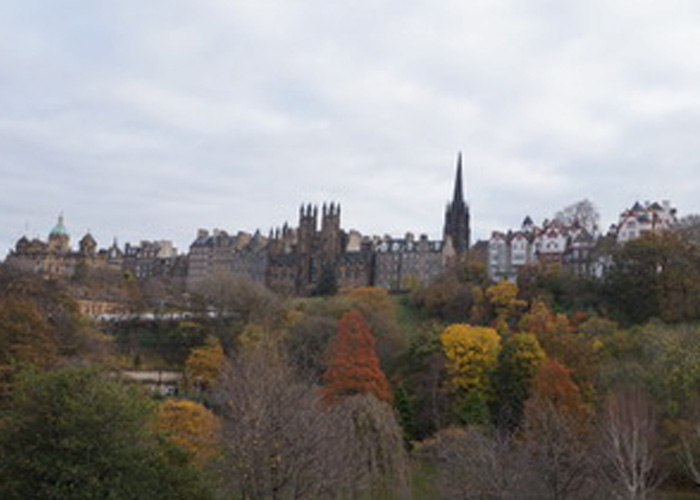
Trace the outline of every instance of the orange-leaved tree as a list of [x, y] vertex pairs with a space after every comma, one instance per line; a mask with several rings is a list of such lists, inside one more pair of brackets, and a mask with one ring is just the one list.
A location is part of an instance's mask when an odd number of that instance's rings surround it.
[[339, 319], [337, 333], [331, 345], [330, 356], [327, 369], [324, 375], [325, 384], [322, 393], [323, 399], [328, 403], [350, 395], [370, 393], [382, 401], [391, 402], [391, 395], [387, 380], [379, 365], [379, 361], [375, 352], [375, 340], [367, 324], [361, 314], [354, 309], [346, 313]]
[[187, 400], [169, 399], [160, 404], [155, 415], [154, 427], [159, 431], [164, 432], [172, 443], [185, 449], [193, 454], [195, 463], [202, 465], [216, 456], [218, 451], [220, 428], [220, 423], [217, 417], [209, 410], [201, 404]]
[[198, 348], [193, 349], [185, 363], [185, 383], [188, 388], [194, 388], [200, 390], [208, 390], [218, 379], [222, 371], [225, 359], [225, 355], [222, 347], [219, 341], [216, 337], [208, 336], [204, 345]]
[[578, 427], [582, 427], [586, 425], [590, 416], [590, 410], [584, 402], [579, 388], [571, 377], [571, 370], [555, 360], [546, 359], [541, 363], [540, 368], [533, 381], [532, 392], [531, 396], [526, 403], [526, 419], [529, 413], [537, 413], [539, 407], [545, 406], [569, 420]]

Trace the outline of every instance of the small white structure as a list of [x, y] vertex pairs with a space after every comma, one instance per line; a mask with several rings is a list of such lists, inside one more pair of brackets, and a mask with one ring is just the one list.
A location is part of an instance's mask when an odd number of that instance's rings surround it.
[[637, 202], [630, 208], [621, 213], [618, 224], [613, 228], [616, 233], [616, 240], [618, 244], [622, 244], [640, 237], [645, 233], [649, 233], [669, 229], [677, 222], [676, 217], [676, 209], [671, 207], [670, 201], [665, 200], [660, 204], [656, 202], [651, 203], [647, 201], [644, 205]]

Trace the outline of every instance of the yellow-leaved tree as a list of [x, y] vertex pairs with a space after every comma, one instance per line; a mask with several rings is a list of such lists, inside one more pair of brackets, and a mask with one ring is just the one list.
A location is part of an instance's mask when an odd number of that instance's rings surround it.
[[499, 334], [493, 328], [474, 326], [467, 324], [454, 324], [447, 327], [440, 336], [441, 343], [447, 360], [447, 368], [455, 392], [453, 404], [453, 411], [461, 424], [486, 424], [491, 419], [488, 405], [492, 396], [492, 376], [498, 364], [498, 357], [501, 347]]
[[203, 347], [193, 349], [185, 363], [185, 384], [188, 389], [206, 390], [210, 388], [219, 377], [223, 368], [225, 357], [223, 349], [218, 339], [212, 336], [208, 336]]
[[474, 326], [467, 324], [454, 324], [447, 327], [441, 335], [440, 339], [447, 361], [447, 366], [453, 384], [461, 389], [486, 393], [490, 392], [490, 377], [497, 365], [498, 357], [501, 348], [500, 337], [494, 328]]
[[505, 334], [510, 328], [511, 322], [516, 321], [520, 313], [527, 306], [526, 302], [518, 298], [519, 291], [517, 285], [507, 280], [502, 281], [486, 288], [486, 297], [494, 309], [496, 314], [496, 322], [498, 331]]
[[202, 465], [217, 455], [220, 436], [220, 423], [217, 417], [209, 410], [201, 404], [188, 400], [169, 399], [160, 404], [156, 412], [154, 424], [155, 429], [164, 433], [172, 443], [185, 449], [193, 454], [195, 463]]
[[386, 289], [377, 287], [359, 287], [348, 290], [346, 294], [349, 299], [353, 302], [365, 313], [370, 312], [378, 314], [383, 314], [387, 316], [393, 316], [394, 312], [394, 302]]

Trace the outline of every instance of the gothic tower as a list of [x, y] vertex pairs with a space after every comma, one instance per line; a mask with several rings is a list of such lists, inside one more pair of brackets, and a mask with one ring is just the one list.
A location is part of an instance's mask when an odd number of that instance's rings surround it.
[[298, 241], [298, 252], [302, 254], [309, 254], [312, 252], [317, 232], [317, 217], [318, 213], [317, 209], [318, 208], [309, 204], [305, 207], [303, 204], [300, 209], [299, 218]]
[[321, 255], [325, 264], [334, 264], [339, 256], [341, 250], [340, 233], [340, 205], [332, 203], [328, 207], [324, 202], [322, 210], [321, 233]]
[[470, 217], [469, 208], [464, 199], [462, 175], [462, 156], [460, 151], [457, 161], [457, 168], [453, 198], [446, 208], [443, 238], [445, 241], [450, 238], [453, 247], [457, 255], [465, 255], [469, 249], [470, 243]]
[[318, 272], [318, 267], [314, 258], [314, 254], [317, 244], [317, 234], [318, 208], [309, 204], [305, 208], [303, 204], [300, 209], [299, 220], [299, 225], [297, 239], [297, 255], [296, 284], [295, 286], [297, 294], [306, 295], [309, 291], [310, 286], [309, 283], [315, 283]]

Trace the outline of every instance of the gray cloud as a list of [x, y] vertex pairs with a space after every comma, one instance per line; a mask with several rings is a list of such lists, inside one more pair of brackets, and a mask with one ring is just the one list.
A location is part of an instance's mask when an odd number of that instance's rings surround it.
[[344, 225], [369, 233], [440, 232], [445, 201], [450, 196], [456, 151], [463, 150], [476, 237], [518, 224], [527, 213], [538, 220], [585, 196], [601, 208], [605, 225], [636, 199], [671, 199], [683, 213], [700, 212], [697, 196], [700, 110], [700, 8], [693, 1], [637, 2], [630, 0], [571, 2], [494, 0], [481, 2], [266, 0], [247, 2], [237, 0], [120, 2], [78, 0], [57, 4], [27, 0], [3, 5], [0, 34], [0, 246], [8, 249], [23, 232], [44, 237], [62, 209], [74, 236], [90, 228], [101, 243], [167, 237], [186, 247], [198, 226], [253, 230], [295, 221], [300, 202], [342, 202]]

